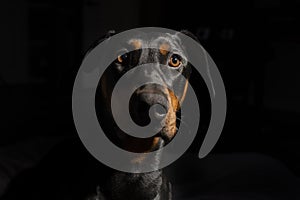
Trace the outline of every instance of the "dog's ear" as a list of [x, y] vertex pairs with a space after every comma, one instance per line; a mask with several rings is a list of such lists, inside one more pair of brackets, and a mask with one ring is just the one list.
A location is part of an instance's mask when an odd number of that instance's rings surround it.
[[103, 35], [94, 42], [93, 42], [85, 53], [84, 55], [86, 55], [83, 57], [87, 57], [85, 56], [88, 55], [92, 49], [93, 49], [99, 44], [104, 41], [108, 39], [112, 36], [116, 34], [116, 31], [114, 30], [110, 30], [104, 35]]
[[190, 37], [199, 43], [200, 43], [200, 42], [196, 35], [195, 35], [191, 32], [187, 30], [181, 30], [180, 33], [184, 34]]

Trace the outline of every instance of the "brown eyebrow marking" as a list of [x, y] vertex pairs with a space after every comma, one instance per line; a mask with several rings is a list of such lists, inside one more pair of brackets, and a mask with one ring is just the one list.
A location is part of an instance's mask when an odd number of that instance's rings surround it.
[[128, 43], [133, 46], [135, 49], [136, 51], [136, 49], [140, 49], [142, 47], [142, 43], [141, 40], [135, 39], [132, 40]]
[[166, 55], [169, 51], [170, 49], [170, 45], [169, 44], [165, 42], [166, 43], [162, 43], [159, 48], [159, 50], [162, 55]]

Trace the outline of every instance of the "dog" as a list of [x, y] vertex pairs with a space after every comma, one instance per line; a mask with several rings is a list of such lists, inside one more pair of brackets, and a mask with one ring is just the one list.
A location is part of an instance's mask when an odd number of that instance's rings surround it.
[[[154, 37], [149, 38], [146, 34], [141, 33], [126, 39], [120, 47], [120, 51], [116, 53], [115, 60], [107, 67], [99, 81], [96, 91], [95, 100], [95, 110], [102, 129], [111, 142], [117, 146], [127, 151], [141, 153], [131, 161], [138, 171], [139, 166], [148, 159], [145, 153], [155, 151], [156, 157], [151, 163], [158, 166], [161, 160], [161, 156], [157, 150], [169, 144], [176, 135], [180, 122], [180, 106], [183, 102], [187, 91], [188, 81], [192, 72], [192, 67], [187, 60], [187, 55], [181, 41], [179, 34], [158, 34]], [[171, 183], [161, 169], [146, 173], [127, 173], [115, 170], [99, 162], [85, 149], [79, 138], [72, 137], [57, 145], [35, 168], [25, 171], [12, 181], [3, 198], [4, 200], [27, 199], [56, 199], [116, 200], [171, 200], [173, 195]], [[112, 115], [111, 106], [111, 98], [114, 87], [120, 78], [126, 73], [145, 63], [162, 64], [162, 66], [155, 71], [144, 70], [150, 80], [158, 79], [165, 84], [148, 84], [138, 88], [132, 95], [129, 104], [129, 110], [133, 121], [140, 126], [149, 124], [149, 117], [148, 112], [150, 107], [155, 104], [160, 104], [165, 110], [156, 110], [154, 115], [162, 121], [162, 129], [152, 137], [144, 138], [137, 138], [125, 133], [117, 126]], [[91, 49], [100, 42], [108, 41], [115, 32], [109, 32], [106, 36], [94, 44]], [[171, 89], [176, 81], [179, 93], [175, 95]], [[126, 46], [132, 46], [134, 51], [126, 52]], [[189, 32], [183, 31], [183, 33], [193, 37]], [[175, 70], [185, 77], [177, 76]], [[122, 101], [122, 96], [117, 96], [117, 100]]]
[[[188, 86], [188, 82], [191, 72], [191, 67], [188, 62], [184, 47], [178, 34], [157, 34], [157, 36], [149, 38], [146, 34], [140, 33], [124, 41], [124, 45], [118, 53], [115, 60], [105, 71], [99, 82], [97, 90], [95, 103], [97, 115], [100, 124], [106, 135], [113, 143], [121, 148], [131, 152], [142, 153], [131, 162], [138, 168], [139, 164], [147, 159], [143, 153], [157, 150], [168, 144], [175, 137], [180, 121], [180, 106], [184, 100]], [[158, 79], [166, 85], [152, 84], [148, 84], [138, 88], [132, 95], [129, 107], [131, 116], [134, 122], [141, 126], [147, 125], [149, 122], [148, 110], [152, 105], [158, 104], [165, 108], [165, 114], [161, 111], [155, 111], [155, 116], [162, 120], [162, 129], [154, 136], [147, 138], [136, 138], [125, 133], [118, 127], [113, 118], [111, 109], [111, 99], [113, 88], [122, 75], [136, 67], [147, 63], [160, 64], [164, 66], [152, 71], [145, 69], [143, 73], [147, 74], [147, 78], [154, 81]], [[94, 196], [87, 198], [90, 200], [110, 199], [117, 200], [123, 199], [164, 200], [168, 200], [172, 199], [172, 193], [171, 184], [163, 174], [161, 169], [156, 171], [145, 173], [129, 173], [114, 171], [104, 185], [99, 186], [97, 192]], [[181, 94], [176, 96], [173, 91], [168, 88], [173, 88], [175, 80], [178, 84], [176, 89]], [[102, 41], [107, 40], [115, 33], [111, 30]], [[157, 155], [153, 163], [159, 165], [160, 155]], [[182, 31], [182, 33], [196, 38], [192, 34], [186, 31]], [[131, 46], [135, 51], [128, 52], [126, 47]], [[181, 76], [175, 75], [174, 71], [180, 72]], [[116, 98], [122, 102], [122, 95]]]

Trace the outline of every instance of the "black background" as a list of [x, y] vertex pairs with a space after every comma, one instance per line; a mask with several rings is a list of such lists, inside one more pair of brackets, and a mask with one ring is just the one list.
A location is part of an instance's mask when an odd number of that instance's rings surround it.
[[[214, 1], [161, 1], [157, 0], [147, 1], [112, 1], [90, 0], [81, 1], [19, 0], [1, 1], [0, 14], [1, 27], [0, 36], [1, 43], [0, 86], [0, 105], [1, 119], [0, 150], [27, 141], [38, 139], [50, 141], [55, 138], [76, 136], [72, 115], [71, 100], [73, 82], [86, 50], [98, 38], [110, 30], [120, 31], [136, 27], [155, 26], [179, 30], [186, 29], [195, 34], [218, 66], [225, 84], [228, 101], [228, 109], [226, 123], [220, 139], [212, 153], [255, 152], [271, 156], [285, 164], [291, 172], [298, 176], [300, 175], [300, 138], [299, 134], [300, 110], [300, 33], [298, 29], [300, 24], [300, 0], [285, 1], [281, 0]], [[5, 160], [0, 158], [0, 162], [5, 164]], [[17, 146], [13, 151], [18, 153]], [[6, 158], [10, 155], [2, 153]]]

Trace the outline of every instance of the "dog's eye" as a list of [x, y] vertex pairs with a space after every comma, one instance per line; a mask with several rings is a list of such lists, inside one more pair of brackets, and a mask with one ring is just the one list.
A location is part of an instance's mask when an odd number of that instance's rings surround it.
[[117, 58], [117, 59], [119, 63], [123, 63], [128, 59], [128, 55], [126, 52], [125, 54], [119, 55]]
[[178, 67], [180, 66], [182, 62], [182, 58], [177, 54], [173, 54], [170, 58], [168, 64], [170, 65], [168, 66], [174, 67]]

